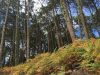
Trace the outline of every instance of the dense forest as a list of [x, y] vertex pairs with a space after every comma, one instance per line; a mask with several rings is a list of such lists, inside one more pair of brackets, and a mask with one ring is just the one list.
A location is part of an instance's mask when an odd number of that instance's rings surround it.
[[[9, 66], [8, 67], [16, 66], [23, 63], [27, 62], [30, 59], [36, 58], [39, 55], [44, 54], [44, 57], [48, 57], [50, 56], [45, 56], [45, 53], [50, 53], [50, 54], [54, 53], [58, 51], [59, 53], [59, 48], [66, 47], [68, 47], [69, 50], [66, 49], [65, 54], [67, 50], [70, 56], [71, 54], [72, 53], [68, 50], [74, 51], [72, 52], [76, 52], [74, 50], [69, 48], [69, 46], [73, 48], [73, 45], [75, 45], [77, 49], [76, 55], [78, 55], [77, 52], [81, 50], [81, 52], [86, 49], [80, 48], [78, 47], [79, 43], [82, 45], [85, 45], [80, 42], [88, 42], [89, 42], [88, 46], [86, 50], [88, 49], [90, 54], [86, 53], [88, 57], [84, 57], [86, 58], [91, 57], [91, 49], [94, 50], [98, 50], [97, 53], [99, 52], [100, 53], [100, 45], [99, 40], [100, 36], [100, 0], [0, 0], [0, 65], [1, 69], [3, 67]], [[92, 45], [95, 43], [94, 40], [99, 42], [96, 44], [97, 46]], [[48, 74], [35, 74], [38, 75], [50, 75]], [[74, 58], [69, 57], [68, 61], [69, 61]], [[66, 59], [66, 63], [67, 61], [67, 57], [65, 55]], [[62, 55], [64, 55], [64, 52], [62, 52]], [[99, 62], [100, 60], [100, 54], [99, 56]], [[92, 43], [90, 42], [91, 40], [92, 37]], [[79, 41], [78, 44], [77, 46], [77, 41]], [[91, 62], [94, 62], [92, 59], [91, 60]], [[24, 74], [19, 74], [22, 75], [26, 75]], [[34, 75], [32, 74], [27, 74], [30, 75]], [[58, 74], [61, 75], [65, 75], [63, 74]], [[75, 58], [75, 59], [79, 59], [77, 58]]]

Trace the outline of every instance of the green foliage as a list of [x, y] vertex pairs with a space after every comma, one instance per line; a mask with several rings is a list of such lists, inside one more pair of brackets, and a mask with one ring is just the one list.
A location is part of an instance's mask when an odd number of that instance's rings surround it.
[[34, 59], [29, 59], [25, 64], [21, 64], [17, 66], [8, 68], [8, 67], [1, 69], [0, 70], [0, 74], [1, 72], [3, 73], [7, 73], [6, 75], [10, 74], [11, 75], [38, 75], [36, 74], [41, 75], [64, 75], [66, 71], [71, 70], [83, 68], [88, 69], [86, 68], [93, 70], [100, 70], [100, 55], [99, 53], [100, 49], [99, 44], [100, 46], [100, 39], [91, 39], [89, 40], [84, 41], [78, 40], [77, 39], [74, 43], [67, 46], [66, 46], [59, 48], [59, 50], [55, 52], [50, 54], [51, 53], [45, 53], [37, 55]]

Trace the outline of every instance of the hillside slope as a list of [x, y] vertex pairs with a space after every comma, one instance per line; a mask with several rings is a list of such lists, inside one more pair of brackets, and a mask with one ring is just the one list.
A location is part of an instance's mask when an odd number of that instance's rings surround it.
[[82, 40], [77, 40], [72, 44], [65, 46], [62, 47], [57, 51], [53, 53], [45, 53], [37, 55], [34, 59], [29, 59], [25, 64], [21, 64], [17, 66], [13, 67], [7, 67], [0, 69], [0, 75], [100, 75], [100, 39], [89, 39], [91, 40], [80, 41]]

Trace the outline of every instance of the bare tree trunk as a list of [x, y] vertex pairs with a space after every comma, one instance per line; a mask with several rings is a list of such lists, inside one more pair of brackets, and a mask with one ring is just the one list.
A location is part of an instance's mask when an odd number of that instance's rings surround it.
[[53, 8], [53, 14], [55, 27], [56, 32], [56, 36], [58, 47], [61, 47], [63, 45], [62, 40], [62, 39], [59, 26], [57, 17], [56, 17], [54, 12], [55, 12]]
[[[96, 11], [95, 15], [96, 14], [95, 20], [97, 21], [95, 23], [97, 26], [100, 25], [100, 17], [99, 19], [100, 15], [100, 9], [98, 9], [95, 2], [93, 1], [95, 0], [91, 0], [92, 4], [93, 4]], [[96, 28], [98, 32], [98, 33], [100, 37], [100, 30], [97, 29], [99, 28]], [[98, 1], [99, 1], [100, 0], [98, 0]]]
[[26, 58], [29, 59], [29, 1], [27, 0], [25, 0], [26, 4], [25, 2], [26, 6], [25, 4], [26, 11], [25, 9], [26, 13], [26, 25], [27, 23], [26, 28], [27, 26], [26, 31]]
[[82, 36], [82, 26], [80, 21], [80, 17], [78, 15], [78, 24], [80, 28], [80, 39], [84, 38]]
[[72, 41], [72, 43], [75, 39], [75, 34], [73, 29], [73, 25], [69, 15], [68, 8], [68, 4], [64, 2], [66, 1], [64, 0], [60, 0], [60, 2], [62, 10], [66, 24], [67, 24], [67, 27], [71, 37]]
[[0, 45], [0, 63], [2, 60], [2, 54], [3, 48], [5, 37], [5, 33], [7, 24], [8, 12], [9, 8], [10, 0], [8, 0], [8, 4], [7, 5], [5, 18], [3, 27], [2, 32]]
[[51, 31], [48, 31], [48, 52], [50, 52], [51, 48]]
[[18, 24], [19, 18], [19, 0], [17, 2], [17, 6], [16, 17], [16, 21], [15, 34], [15, 65], [18, 65], [19, 63], [19, 22]]
[[11, 41], [12, 48], [11, 49], [10, 56], [11, 54], [10, 59], [10, 66], [16, 65], [15, 64], [15, 49], [14, 51], [15, 47], [15, 42], [14, 44], [15, 40], [15, 27], [13, 23], [13, 26], [12, 31], [14, 31], [10, 34], [12, 34]]
[[86, 20], [83, 13], [82, 8], [82, 4], [81, 0], [76, 0], [76, 2], [78, 6], [78, 11], [80, 15], [81, 19], [81, 23], [82, 23], [85, 35], [86, 39], [89, 39], [89, 35], [88, 26], [86, 22]]
[[[95, 34], [94, 36], [92, 29], [94, 28], [91, 26], [96, 24], [93, 22], [90, 24], [89, 25], [89, 29], [90, 37], [91, 37], [95, 38]], [[91, 10], [90, 9], [91, 9], [90, 5], [88, 5], [91, 16], [92, 16], [92, 20], [93, 18], [93, 14]]]
[[[90, 0], [94, 6], [94, 7], [96, 11], [95, 15], [96, 13], [96, 19], [95, 17], [96, 21], [96, 24], [99, 25], [100, 24], [100, 20], [99, 15], [100, 17], [100, 11], [99, 13], [100, 9], [98, 11], [98, 9], [95, 2], [94, 1], [96, 0]], [[98, 1], [99, 1], [100, 0], [98, 0]]]

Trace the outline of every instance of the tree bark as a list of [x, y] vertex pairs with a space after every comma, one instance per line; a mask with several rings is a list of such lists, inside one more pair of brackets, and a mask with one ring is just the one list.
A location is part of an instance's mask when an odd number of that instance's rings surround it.
[[25, 0], [25, 5], [26, 11], [25, 9], [26, 13], [26, 25], [27, 23], [26, 28], [26, 58], [29, 59], [29, 52], [30, 54], [29, 49], [29, 1], [27, 0]]
[[5, 17], [4, 24], [2, 30], [1, 38], [0, 47], [0, 63], [2, 60], [2, 54], [4, 42], [5, 38], [5, 34], [7, 23], [8, 14], [9, 8], [10, 0], [8, 0], [8, 4], [7, 5]]
[[17, 1], [17, 5], [16, 9], [17, 7], [16, 16], [16, 21], [15, 34], [15, 65], [18, 65], [19, 63], [19, 22], [18, 24], [19, 18], [19, 0]]
[[60, 0], [60, 2], [63, 14], [65, 21], [67, 25], [68, 30], [70, 34], [72, 41], [73, 43], [75, 39], [75, 34], [73, 29], [73, 25], [69, 15], [68, 8], [68, 4], [64, 2], [66, 1], [64, 0]]
[[59, 26], [58, 21], [58, 19], [56, 15], [55, 17], [54, 8], [53, 11], [53, 15], [54, 19], [53, 17], [54, 21], [56, 34], [57, 38], [56, 36], [58, 47], [61, 48], [59, 47], [63, 46], [62, 39]]
[[83, 13], [82, 8], [83, 7], [82, 4], [81, 0], [76, 0], [77, 5], [78, 7], [78, 11], [80, 15], [81, 19], [81, 23], [82, 23], [85, 36], [86, 39], [89, 39], [89, 35], [88, 26], [86, 22], [86, 20]]

